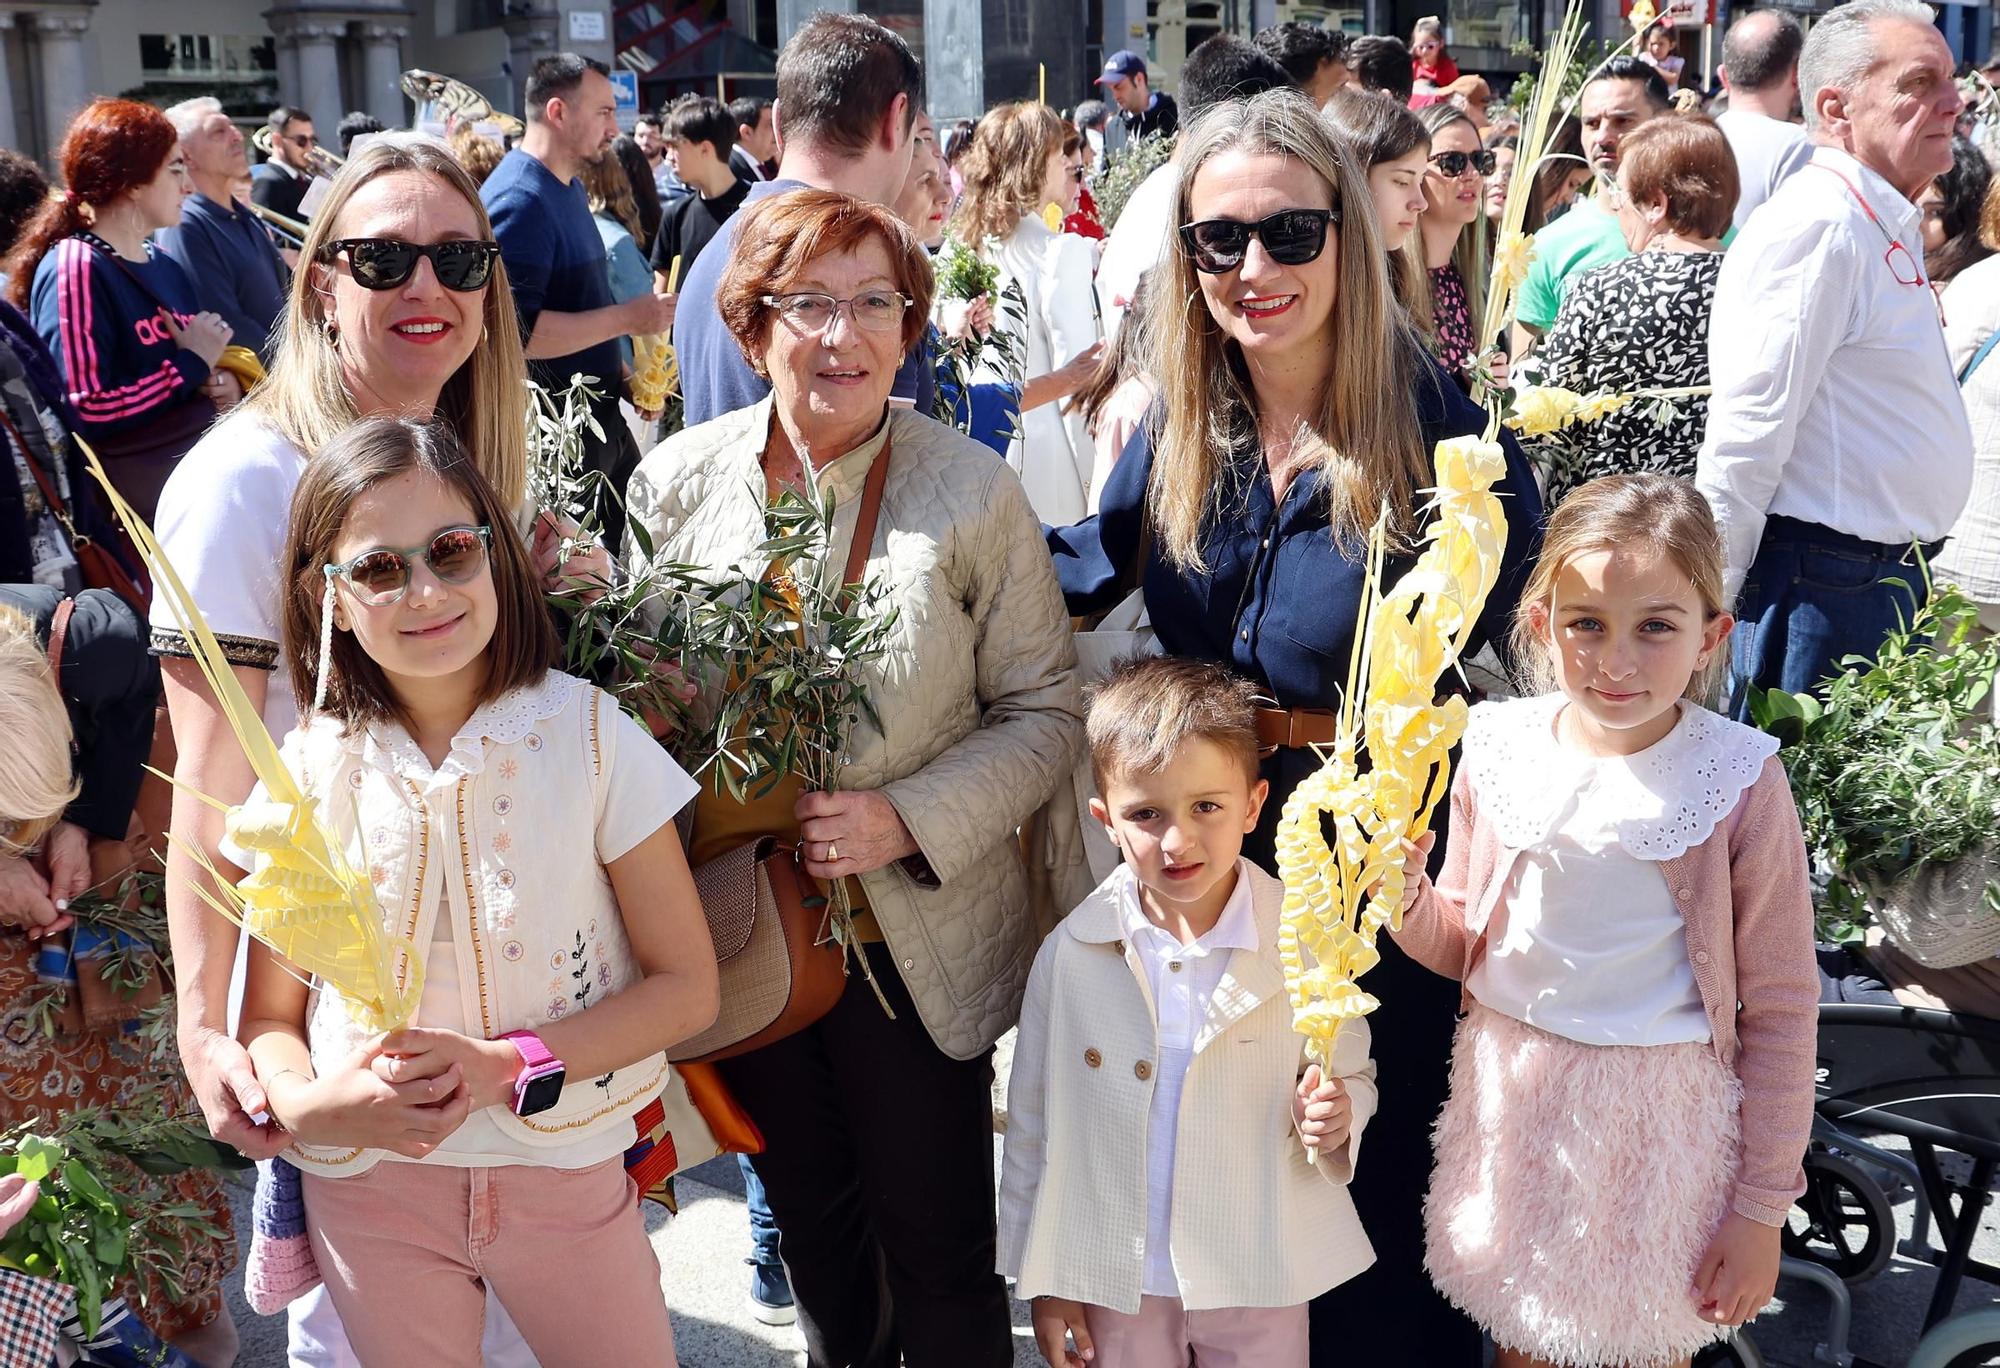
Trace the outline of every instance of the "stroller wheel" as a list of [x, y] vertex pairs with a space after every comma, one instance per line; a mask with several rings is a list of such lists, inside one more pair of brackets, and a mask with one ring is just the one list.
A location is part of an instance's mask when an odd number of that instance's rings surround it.
[[1989, 1368], [2000, 1363], [2000, 1309], [1989, 1309], [1950, 1318], [1939, 1324], [1923, 1337], [1908, 1364], [1908, 1368]]
[[1692, 1361], [1692, 1368], [1765, 1368], [1766, 1361], [1747, 1334], [1739, 1329], [1730, 1341], [1711, 1346], [1695, 1355]]
[[1787, 1255], [1827, 1267], [1849, 1284], [1859, 1283], [1875, 1276], [1888, 1264], [1893, 1252], [1895, 1225], [1889, 1201], [1877, 1182], [1855, 1162], [1816, 1146], [1807, 1155], [1804, 1167], [1807, 1187], [1790, 1212], [1782, 1234], [1783, 1251]]

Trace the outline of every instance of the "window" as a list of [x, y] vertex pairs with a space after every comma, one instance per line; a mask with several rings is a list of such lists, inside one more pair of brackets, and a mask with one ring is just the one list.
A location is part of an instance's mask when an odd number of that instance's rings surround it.
[[275, 71], [275, 40], [268, 35], [256, 38], [239, 35], [189, 34], [140, 34], [139, 38], [142, 72], [148, 81], [257, 82], [265, 80]]

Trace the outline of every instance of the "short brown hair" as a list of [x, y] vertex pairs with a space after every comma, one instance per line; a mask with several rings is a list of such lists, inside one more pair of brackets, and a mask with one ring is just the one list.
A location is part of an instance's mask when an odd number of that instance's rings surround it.
[[1665, 203], [1667, 228], [1675, 232], [1699, 239], [1719, 238], [1729, 230], [1740, 193], [1740, 178], [1734, 154], [1718, 125], [1706, 115], [1691, 113], [1653, 118], [1627, 134], [1621, 146], [1620, 161], [1626, 193], [1635, 204]]
[[803, 189], [767, 198], [744, 208], [730, 259], [716, 290], [716, 309], [754, 372], [766, 376], [762, 350], [775, 311], [762, 298], [791, 290], [807, 267], [826, 255], [855, 251], [871, 237], [879, 238], [887, 249], [897, 290], [914, 300], [902, 319], [902, 348], [906, 356], [927, 327], [935, 281], [929, 255], [902, 221], [885, 208], [831, 190]]
[[[488, 703], [514, 689], [539, 682], [558, 661], [559, 643], [527, 548], [515, 527], [513, 511], [505, 506], [447, 424], [381, 416], [362, 419], [310, 458], [293, 495], [284, 559], [289, 587], [282, 623], [288, 669], [295, 696], [302, 702], [314, 698], [327, 567], [354, 500], [382, 481], [412, 470], [426, 472], [467, 499], [479, 524], [490, 526], [489, 561], [497, 602], [496, 626], [486, 651], [489, 665], [477, 702]], [[381, 668], [364, 652], [351, 632], [333, 632], [324, 712], [348, 729], [380, 718], [407, 720]]]
[[907, 96], [904, 127], [907, 132], [923, 99], [923, 72], [907, 44], [898, 34], [868, 16], [820, 10], [801, 26], [784, 46], [776, 65], [778, 115], [786, 143], [815, 143], [852, 158], [865, 152], [874, 140], [897, 95]]
[[1120, 775], [1160, 773], [1180, 755], [1192, 739], [1217, 744], [1241, 763], [1249, 785], [1259, 779], [1260, 745], [1255, 721], [1256, 693], [1253, 685], [1218, 664], [1181, 657], [1151, 656], [1122, 661], [1105, 680], [1090, 692], [1086, 726], [1094, 783], [1101, 798], [1109, 779]]

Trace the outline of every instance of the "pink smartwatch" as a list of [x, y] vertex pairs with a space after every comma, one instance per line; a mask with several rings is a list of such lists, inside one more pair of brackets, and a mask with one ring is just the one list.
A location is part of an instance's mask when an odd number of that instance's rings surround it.
[[500, 1038], [509, 1041], [521, 1056], [524, 1065], [516, 1080], [513, 1110], [517, 1116], [525, 1117], [545, 1111], [555, 1105], [565, 1085], [566, 1069], [562, 1061], [556, 1058], [536, 1033], [525, 1029], [502, 1034]]

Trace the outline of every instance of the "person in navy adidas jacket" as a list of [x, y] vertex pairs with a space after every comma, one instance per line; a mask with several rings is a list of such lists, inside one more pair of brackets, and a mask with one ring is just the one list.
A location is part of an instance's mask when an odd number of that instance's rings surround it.
[[177, 263], [152, 249], [147, 234], [179, 223], [182, 199], [191, 191], [175, 130], [163, 113], [129, 100], [98, 99], [76, 116], [57, 155], [66, 189], [50, 199], [28, 224], [6, 265], [13, 302], [30, 310], [36, 329], [58, 362], [67, 398], [81, 421], [81, 435], [100, 449], [122, 494], [148, 519], [172, 467], [224, 406], [241, 395], [233, 378], [214, 369], [232, 333], [220, 316], [200, 310], [194, 286]]

